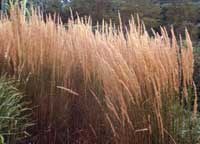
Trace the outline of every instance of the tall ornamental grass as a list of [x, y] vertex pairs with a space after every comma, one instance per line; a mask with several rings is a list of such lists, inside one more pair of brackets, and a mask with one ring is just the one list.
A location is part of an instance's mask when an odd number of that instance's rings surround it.
[[[172, 28], [169, 38], [165, 28], [161, 28], [161, 33], [154, 33], [154, 36], [149, 36], [143, 24], [133, 18], [129, 21], [129, 25], [125, 29], [122, 25], [116, 26], [112, 22], [108, 23], [103, 21], [100, 27], [97, 23], [95, 31], [92, 26], [92, 20], [88, 18], [69, 19], [66, 28], [59, 19], [48, 16], [44, 20], [42, 15], [34, 10], [31, 17], [27, 20], [25, 16], [19, 11], [11, 11], [11, 18], [3, 17], [0, 22], [0, 69], [1, 73], [7, 73], [24, 83], [26, 82], [26, 94], [31, 97], [33, 102], [37, 109], [34, 115], [33, 119], [37, 120], [37, 126], [33, 129], [39, 143], [59, 143], [104, 144], [108, 143], [117, 144], [132, 144], [163, 143], [172, 144], [179, 141], [181, 137], [177, 131], [184, 126], [182, 113], [176, 110], [176, 106], [181, 108], [187, 104], [193, 95], [188, 90], [196, 89], [193, 83], [193, 48], [187, 29], [185, 34], [186, 44], [183, 44], [182, 40], [177, 40]], [[197, 97], [195, 97], [192, 118], [195, 121], [197, 105]]]

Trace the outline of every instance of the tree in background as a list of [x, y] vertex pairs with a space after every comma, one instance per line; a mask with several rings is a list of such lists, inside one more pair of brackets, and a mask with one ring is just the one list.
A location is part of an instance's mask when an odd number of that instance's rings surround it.
[[139, 15], [145, 22], [147, 27], [149, 27], [158, 28], [160, 24], [160, 7], [159, 3], [155, 3], [155, 1], [149, 0], [71, 0], [71, 2], [68, 2], [65, 6], [64, 14], [68, 13], [69, 15], [69, 7], [70, 9], [71, 7], [74, 12], [78, 12], [80, 16], [90, 15], [95, 23], [97, 21], [101, 22], [102, 20], [103, 19], [107, 21], [112, 20], [116, 23], [118, 22], [118, 12], [120, 12], [124, 24], [127, 24], [132, 14], [134, 15], [139, 14]]
[[159, 3], [155, 3], [155, 1], [149, 0], [123, 0], [123, 5], [121, 5], [120, 10], [122, 17], [125, 21], [129, 19], [131, 15], [136, 15], [137, 13], [144, 22], [145, 22], [147, 29], [154, 28], [154, 29], [158, 29], [160, 24], [160, 14], [161, 12], [160, 5]]
[[117, 16], [117, 13], [119, 9], [121, 2], [120, 0], [71, 0], [73, 1], [69, 2], [65, 5], [64, 11], [65, 15], [67, 12], [69, 15], [69, 8], [72, 8], [73, 12], [79, 12], [77, 13], [81, 16], [86, 16], [84, 15], [91, 16], [94, 22], [99, 21], [99, 22], [103, 20], [102, 19], [108, 20], [111, 19], [116, 20]]
[[169, 27], [173, 26], [177, 34], [184, 34], [184, 31], [186, 27], [188, 28], [191, 34], [193, 40], [197, 39], [198, 37], [198, 30], [197, 25], [198, 15], [198, 11], [199, 7], [194, 4], [193, 4], [188, 1], [183, 1], [177, 2], [179, 1], [173, 1], [173, 3], [169, 5], [163, 6], [162, 11], [162, 25]]

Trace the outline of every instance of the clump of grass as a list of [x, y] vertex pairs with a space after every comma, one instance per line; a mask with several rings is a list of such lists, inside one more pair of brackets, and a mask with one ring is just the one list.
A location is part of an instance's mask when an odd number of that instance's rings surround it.
[[0, 135], [1, 137], [0, 142], [3, 143], [15, 143], [22, 139], [27, 137], [29, 135], [27, 131], [27, 127], [31, 126], [30, 119], [30, 115], [31, 109], [27, 108], [27, 104], [25, 101], [23, 94], [15, 87], [16, 85], [16, 81], [10, 79], [6, 79], [4, 75], [3, 77], [0, 78]]
[[28, 21], [19, 11], [13, 11], [10, 19], [3, 18], [0, 22], [0, 58], [2, 58], [0, 71], [9, 73], [22, 81], [27, 81], [26, 91], [27, 95], [31, 96], [34, 103], [39, 105], [39, 111], [35, 116], [38, 120], [38, 127], [34, 129], [41, 134], [38, 137], [40, 143], [120, 143], [126, 144], [131, 143], [173, 143], [179, 139], [174, 131], [173, 123], [177, 119], [170, 108], [176, 103], [181, 106], [182, 101], [188, 102], [189, 95], [186, 89], [193, 84], [193, 47], [188, 33], [186, 30], [186, 46], [179, 45], [172, 30], [171, 39], [164, 28], [161, 28], [161, 34], [155, 33], [154, 37], [150, 37], [145, 29], [145, 26], [131, 18], [129, 26], [125, 33], [121, 24], [117, 29], [112, 22], [108, 23], [103, 21], [101, 27], [97, 25], [95, 32], [93, 32], [91, 19], [77, 17], [77, 20], [69, 19], [67, 28], [59, 21], [57, 21], [49, 16], [44, 22], [43, 16], [34, 11]]

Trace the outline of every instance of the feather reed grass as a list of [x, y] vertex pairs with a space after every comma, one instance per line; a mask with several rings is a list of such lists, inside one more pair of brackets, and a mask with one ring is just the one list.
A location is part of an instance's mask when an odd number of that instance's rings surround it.
[[[173, 143], [179, 138], [174, 132], [173, 122], [176, 118], [170, 109], [176, 103], [180, 101], [179, 96], [182, 92], [183, 99], [189, 97], [187, 90], [189, 86], [193, 85], [193, 47], [188, 33], [186, 30], [186, 46], [179, 45], [172, 28], [172, 35], [171, 39], [165, 29], [161, 27], [161, 34], [155, 33], [153, 37], [149, 36], [144, 25], [132, 18], [125, 33], [121, 25], [117, 28], [112, 22], [108, 23], [103, 21], [101, 28], [98, 23], [94, 33], [92, 26], [92, 22], [90, 18], [85, 18], [69, 19], [67, 29], [60, 21], [48, 16], [45, 21], [40, 13], [33, 11], [28, 22], [21, 12], [16, 10], [11, 12], [11, 18], [2, 18], [0, 22], [0, 69], [1, 73], [8, 73], [13, 76], [22, 81], [26, 81], [26, 92], [32, 99], [34, 103], [39, 106], [39, 112], [34, 115], [38, 121], [37, 132], [48, 131], [44, 134], [38, 135], [40, 143], [115, 143], [119, 144], [166, 143]], [[181, 86], [184, 91], [179, 91]]]

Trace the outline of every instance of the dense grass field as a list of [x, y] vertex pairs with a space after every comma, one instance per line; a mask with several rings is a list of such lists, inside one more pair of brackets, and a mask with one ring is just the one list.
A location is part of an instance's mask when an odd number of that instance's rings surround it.
[[[10, 12], [10, 17], [2, 17], [0, 21], [0, 69], [1, 75], [5, 75], [9, 78], [14, 79], [20, 83], [19, 89], [23, 91], [31, 103], [30, 107], [33, 111], [31, 116], [33, 125], [25, 130], [31, 134], [25, 133], [22, 141], [26, 143], [57, 144], [152, 144], [197, 143], [199, 138], [198, 133], [198, 124], [199, 120], [197, 110], [197, 96], [195, 92], [196, 88], [193, 79], [193, 66], [194, 62], [193, 53], [193, 47], [187, 29], [184, 37], [184, 42], [181, 38], [176, 38], [172, 28], [169, 38], [165, 28], [161, 28], [161, 34], [155, 33], [153, 37], [149, 36], [144, 25], [138, 20], [130, 19], [129, 27], [125, 28], [122, 25], [118, 26], [111, 22], [107, 23], [103, 21], [101, 26], [97, 24], [95, 31], [92, 26], [92, 20], [88, 18], [69, 19], [67, 27], [62, 24], [58, 18], [47, 17], [44, 21], [42, 14], [33, 10], [32, 15], [28, 20], [18, 9]], [[0, 133], [6, 141], [9, 136]]]

